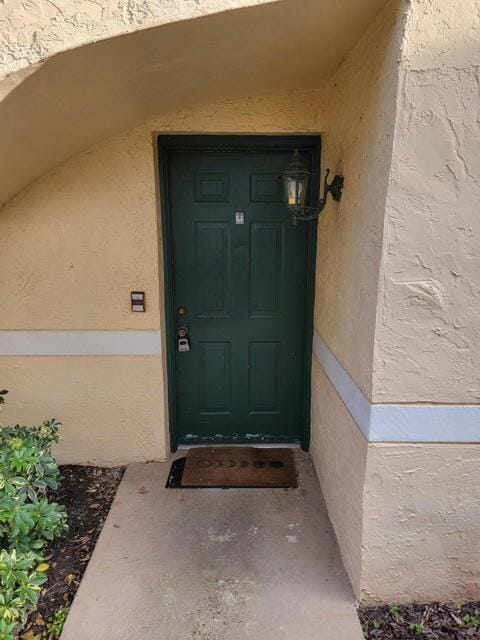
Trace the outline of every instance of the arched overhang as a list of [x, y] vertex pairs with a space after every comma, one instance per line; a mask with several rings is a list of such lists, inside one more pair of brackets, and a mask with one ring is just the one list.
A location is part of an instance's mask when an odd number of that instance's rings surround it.
[[103, 40], [150, 28], [242, 8], [276, 2], [282, 0], [203, 0], [199, 1], [185, 0], [82, 0], [30, 0], [26, 3], [20, 3], [16, 0], [3, 0], [0, 4], [0, 78], [18, 73], [27, 75], [38, 64], [62, 52]]
[[0, 202], [5, 202], [27, 184], [68, 157], [111, 135], [134, 126], [154, 116], [204, 102], [287, 89], [318, 87], [339, 65], [383, 5], [386, 0], [339, 0], [335, 3], [316, 0], [283, 0], [147, 29], [93, 43], [61, 53], [47, 60], [8, 93], [0, 105], [0, 167]]

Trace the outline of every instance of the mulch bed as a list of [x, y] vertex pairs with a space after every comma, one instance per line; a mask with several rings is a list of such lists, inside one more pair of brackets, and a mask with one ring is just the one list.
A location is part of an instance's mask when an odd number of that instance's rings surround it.
[[369, 640], [406, 640], [410, 638], [440, 640], [451, 640], [480, 639], [480, 601], [463, 604], [440, 604], [436, 603], [421, 605], [394, 605], [374, 607], [360, 607], [358, 611], [365, 637]]
[[64, 505], [67, 513], [69, 529], [67, 533], [53, 542], [48, 548], [46, 554], [49, 565], [48, 580], [44, 585], [37, 609], [30, 617], [25, 629], [31, 631], [33, 635], [40, 635], [45, 628], [45, 624], [59, 608], [69, 606], [72, 602], [90, 558], [108, 513], [124, 471], [123, 467], [105, 468], [67, 465], [59, 467], [63, 478], [60, 489], [51, 495], [52, 500]]

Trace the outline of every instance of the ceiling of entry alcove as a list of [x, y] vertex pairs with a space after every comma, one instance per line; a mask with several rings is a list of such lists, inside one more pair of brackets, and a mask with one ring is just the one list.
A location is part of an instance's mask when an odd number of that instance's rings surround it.
[[281, 0], [272, 3], [161, 26], [101, 41], [59, 54], [48, 60], [7, 95], [0, 105], [0, 202], [4, 202], [37, 177], [70, 156], [109, 136], [164, 113], [198, 103], [286, 89], [317, 87], [335, 70], [384, 4], [384, 0]]

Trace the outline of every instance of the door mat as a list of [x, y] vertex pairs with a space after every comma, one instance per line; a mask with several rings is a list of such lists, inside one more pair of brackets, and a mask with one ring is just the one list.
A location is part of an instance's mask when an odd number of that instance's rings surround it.
[[166, 488], [181, 488], [181, 482], [183, 473], [185, 466], [186, 461], [186, 457], [182, 457], [174, 460], [172, 463], [168, 478], [166, 484]]
[[288, 448], [223, 447], [198, 447], [189, 449], [186, 457], [174, 461], [166, 487], [201, 488], [275, 488], [298, 487], [295, 464], [292, 450]]

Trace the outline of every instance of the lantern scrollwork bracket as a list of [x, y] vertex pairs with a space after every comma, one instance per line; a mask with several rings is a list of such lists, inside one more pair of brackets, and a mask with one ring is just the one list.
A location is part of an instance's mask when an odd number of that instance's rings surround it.
[[344, 183], [344, 179], [342, 175], [336, 174], [330, 183], [328, 183], [328, 177], [330, 173], [330, 169], [326, 169], [323, 188], [323, 196], [317, 205], [313, 206], [306, 203], [308, 188], [312, 174], [302, 161], [298, 150], [296, 150], [292, 161], [283, 174], [283, 180], [286, 203], [291, 215], [294, 226], [300, 221], [310, 221], [320, 216], [326, 205], [329, 192], [335, 202], [341, 199]]

